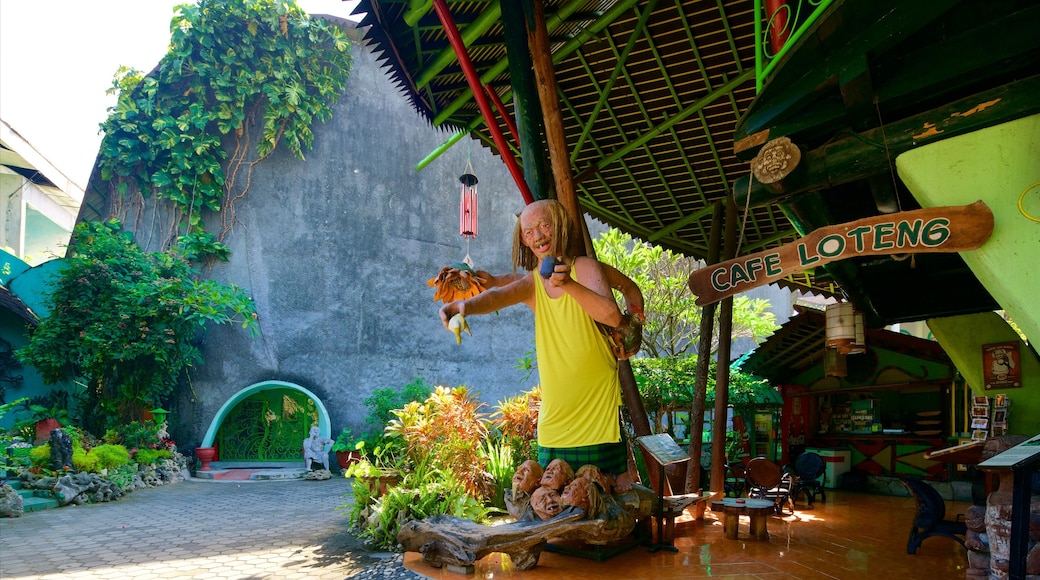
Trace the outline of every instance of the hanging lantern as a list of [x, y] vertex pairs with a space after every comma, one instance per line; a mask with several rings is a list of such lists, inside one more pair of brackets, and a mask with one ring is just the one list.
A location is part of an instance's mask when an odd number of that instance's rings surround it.
[[856, 337], [855, 328], [855, 314], [854, 305], [848, 301], [827, 305], [825, 310], [826, 332], [826, 347], [843, 350], [849, 345], [855, 342]]
[[837, 350], [842, 354], [860, 354], [866, 352], [864, 325], [864, 317], [862, 313], [856, 311], [853, 304], [848, 302], [831, 304], [826, 307], [826, 347]]
[[458, 178], [462, 185], [461, 191], [460, 208], [460, 235], [464, 237], [472, 239], [478, 234], [477, 187], [478, 180], [476, 176], [470, 173], [465, 173]]

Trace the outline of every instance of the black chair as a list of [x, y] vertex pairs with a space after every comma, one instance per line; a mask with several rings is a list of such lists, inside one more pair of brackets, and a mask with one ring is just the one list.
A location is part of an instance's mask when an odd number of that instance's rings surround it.
[[822, 481], [825, 470], [825, 464], [823, 460], [817, 453], [805, 452], [798, 456], [794, 463], [793, 472], [795, 478], [791, 492], [792, 504], [796, 503], [799, 495], [804, 492], [809, 506], [813, 505], [817, 494], [819, 494], [822, 500], [826, 502], [826, 496]]
[[766, 499], [774, 502], [776, 514], [782, 514], [784, 507], [790, 504], [791, 513], [794, 514], [794, 508], [790, 501], [793, 479], [791, 474], [785, 472], [775, 463], [763, 457], [757, 457], [748, 462], [745, 470], [747, 477], [747, 493], [749, 498]]
[[907, 554], [914, 554], [916, 550], [926, 538], [934, 536], [941, 536], [954, 539], [963, 547], [965, 542], [964, 538], [967, 530], [965, 521], [959, 520], [945, 520], [945, 502], [939, 493], [930, 485], [922, 480], [909, 478], [900, 478], [901, 483], [910, 491], [916, 502], [916, 512], [910, 531], [907, 546]]

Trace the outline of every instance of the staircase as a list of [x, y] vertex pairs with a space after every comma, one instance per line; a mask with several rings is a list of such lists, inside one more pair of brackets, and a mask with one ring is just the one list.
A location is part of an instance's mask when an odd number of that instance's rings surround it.
[[58, 500], [54, 498], [53, 492], [44, 490], [23, 489], [21, 480], [11, 480], [6, 483], [15, 490], [23, 498], [23, 509], [25, 513], [40, 511], [46, 509], [59, 507]]

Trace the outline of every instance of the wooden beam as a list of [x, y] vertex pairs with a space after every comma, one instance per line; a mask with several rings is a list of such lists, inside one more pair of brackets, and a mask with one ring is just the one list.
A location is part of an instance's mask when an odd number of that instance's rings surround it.
[[[577, 200], [557, 93], [557, 86], [545, 21], [544, 12], [541, 0], [532, 0], [532, 21], [528, 23], [528, 38], [534, 70], [534, 74], [543, 116], [556, 197], [568, 211], [573, 221], [571, 230], [580, 234], [582, 230], [578, 226], [583, 221], [581, 209]], [[566, 250], [573, 255], [589, 255], [589, 248], [576, 248], [579, 236], [573, 236], [573, 247]]]
[[890, 162], [903, 152], [949, 138], [1040, 112], [1040, 75], [1010, 83], [874, 129], [833, 141], [804, 155], [802, 161], [805, 166], [802, 178], [796, 182], [785, 182], [782, 192], [772, 192], [769, 186], [754, 179], [749, 189], [747, 175], [738, 178], [733, 188], [738, 205], [755, 207], [784, 202], [795, 196], [860, 180], [879, 174], [888, 174], [891, 170]]

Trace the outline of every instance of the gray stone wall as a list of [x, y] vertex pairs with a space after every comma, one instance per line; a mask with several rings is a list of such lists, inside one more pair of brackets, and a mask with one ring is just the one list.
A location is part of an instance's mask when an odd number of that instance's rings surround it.
[[499, 273], [511, 271], [511, 238], [515, 217], [524, 201], [500, 159], [466, 137], [418, 173], [413, 167], [451, 135], [430, 126], [395, 89], [367, 47], [355, 42], [353, 72], [329, 122], [315, 127], [314, 147], [302, 162], [282, 149], [253, 168], [248, 193], [233, 206], [234, 228], [226, 241], [233, 253], [230, 263], [217, 264], [208, 276], [243, 287], [256, 301], [262, 335], [252, 339], [240, 327], [212, 327], [204, 338], [205, 363], [193, 376], [192, 389], [185, 389], [173, 409], [172, 423], [181, 444], [197, 446], [220, 407], [238, 391], [258, 382], [271, 380], [295, 383], [317, 394], [329, 411], [334, 435], [344, 424], [362, 431], [367, 410], [361, 401], [379, 387], [401, 387], [419, 377], [432, 385], [469, 385], [490, 406], [536, 384], [534, 377], [522, 384], [516, 361], [533, 348], [532, 316], [525, 306], [516, 306], [498, 313], [469, 319], [474, 336], [465, 336], [461, 346], [441, 325], [427, 280], [449, 263], [461, 261], [467, 253], [466, 240], [458, 235], [459, 178], [470, 161], [479, 180], [479, 232], [468, 248], [476, 267]]

